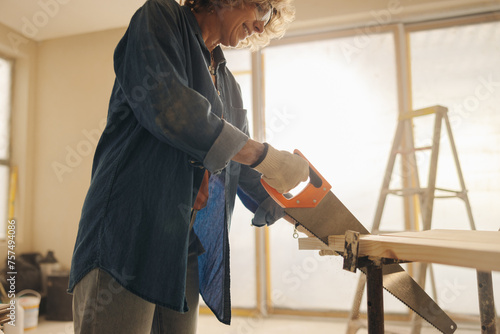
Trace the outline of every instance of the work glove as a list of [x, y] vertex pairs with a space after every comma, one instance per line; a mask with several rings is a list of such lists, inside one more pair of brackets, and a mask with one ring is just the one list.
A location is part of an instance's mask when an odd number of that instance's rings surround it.
[[280, 193], [286, 193], [296, 187], [299, 183], [307, 180], [309, 176], [309, 165], [307, 161], [298, 155], [285, 151], [281, 151], [277, 150], [270, 145], [266, 143], [267, 151], [262, 161], [255, 166], [251, 166], [262, 174], [262, 179], [275, 189]]

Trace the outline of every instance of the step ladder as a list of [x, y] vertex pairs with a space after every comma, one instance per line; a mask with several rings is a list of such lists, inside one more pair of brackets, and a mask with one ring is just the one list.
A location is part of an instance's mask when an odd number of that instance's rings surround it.
[[[452, 133], [446, 107], [439, 105], [400, 114], [393, 143], [385, 173], [372, 228], [372, 234], [381, 234], [380, 226], [384, 209], [388, 195], [402, 196], [404, 200], [405, 230], [413, 231], [431, 229], [434, 200], [438, 198], [459, 198], [464, 201], [471, 230], [476, 230], [469, 200]], [[443, 120], [446, 128], [460, 185], [460, 190], [445, 189], [436, 187], [437, 166], [441, 139]], [[435, 115], [432, 143], [430, 146], [416, 147], [414, 142], [413, 119], [422, 116]], [[348, 323], [347, 334], [355, 334], [358, 329], [367, 326], [359, 319], [360, 307], [366, 281], [366, 275], [360, 275]], [[427, 186], [421, 188], [416, 156], [417, 151], [431, 151]], [[433, 298], [437, 301], [437, 294], [434, 282], [434, 276], [431, 265], [420, 264], [416, 277], [417, 282], [424, 288], [427, 268], [430, 272]], [[401, 159], [401, 165], [402, 189], [389, 189], [398, 155]], [[420, 333], [422, 319], [413, 313], [412, 318], [412, 334]], [[436, 191], [447, 194], [437, 196]], [[418, 225], [421, 219], [421, 226]]]

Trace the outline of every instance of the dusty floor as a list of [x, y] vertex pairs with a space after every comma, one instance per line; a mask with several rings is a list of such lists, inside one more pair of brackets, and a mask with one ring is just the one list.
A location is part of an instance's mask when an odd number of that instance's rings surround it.
[[[329, 333], [345, 333], [346, 327], [346, 321], [343, 319], [327, 319], [287, 317], [275, 316], [263, 319], [257, 318], [235, 317], [231, 326], [226, 326], [219, 323], [213, 316], [201, 315], [199, 320], [198, 333], [203, 334], [305, 334], [320, 333], [324, 334]], [[72, 324], [67, 322], [59, 322], [45, 321], [41, 318], [38, 328], [24, 332], [27, 334], [74, 334]], [[402, 334], [409, 333], [409, 327], [404, 324], [387, 323], [386, 326], [386, 333], [393, 333]], [[455, 334], [465, 334], [480, 333], [480, 329], [470, 324], [459, 325], [459, 328]], [[433, 328], [425, 326], [420, 334], [438, 334], [439, 332]], [[367, 329], [361, 329], [356, 333], [361, 334], [367, 334]]]

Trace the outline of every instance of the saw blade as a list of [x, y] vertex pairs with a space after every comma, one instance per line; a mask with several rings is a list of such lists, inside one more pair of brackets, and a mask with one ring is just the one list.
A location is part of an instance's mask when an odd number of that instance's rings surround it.
[[[328, 246], [328, 235], [344, 235], [347, 230], [351, 230], [364, 234], [371, 234], [330, 190], [327, 194], [315, 208], [286, 208], [285, 212], [298, 223]], [[455, 323], [428, 295], [399, 264], [383, 265], [383, 285], [385, 289], [438, 330], [446, 334], [450, 334], [454, 333], [457, 327]]]

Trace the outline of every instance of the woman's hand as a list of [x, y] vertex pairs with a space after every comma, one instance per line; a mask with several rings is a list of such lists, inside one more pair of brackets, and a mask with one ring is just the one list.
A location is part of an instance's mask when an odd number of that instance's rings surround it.
[[266, 154], [262, 160], [254, 169], [262, 173], [262, 178], [272, 187], [281, 193], [286, 193], [293, 189], [301, 182], [307, 181], [309, 174], [309, 165], [307, 161], [298, 155], [285, 151], [280, 151], [268, 145]]
[[245, 146], [234, 156], [232, 160], [243, 164], [249, 165], [256, 170], [262, 173], [262, 178], [272, 187], [281, 193], [285, 193], [296, 187], [299, 183], [307, 180], [309, 176], [309, 165], [307, 161], [298, 155], [285, 151], [281, 151], [277, 150], [268, 144], [262, 144], [250, 139], [249, 139]]

